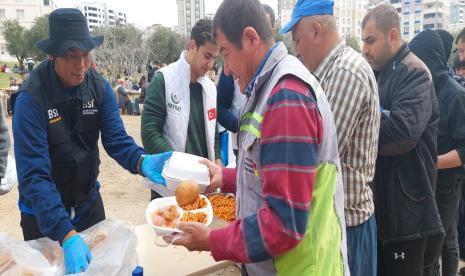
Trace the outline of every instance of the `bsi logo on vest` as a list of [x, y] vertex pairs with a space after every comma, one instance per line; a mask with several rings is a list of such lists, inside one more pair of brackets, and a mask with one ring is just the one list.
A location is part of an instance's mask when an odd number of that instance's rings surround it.
[[94, 106], [94, 100], [87, 102], [83, 102], [83, 109], [93, 108]]
[[52, 124], [57, 122], [61, 120], [61, 118], [60, 114], [59, 114], [57, 109], [49, 109], [48, 112], [49, 123]]
[[99, 111], [95, 108], [94, 101], [94, 99], [90, 100], [92, 101], [87, 102], [83, 102], [83, 104], [82, 109], [83, 107], [82, 114], [85, 115], [93, 115]]

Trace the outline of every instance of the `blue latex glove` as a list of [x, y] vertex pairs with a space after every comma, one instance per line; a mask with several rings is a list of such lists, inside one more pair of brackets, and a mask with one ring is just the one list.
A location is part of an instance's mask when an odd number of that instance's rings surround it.
[[390, 117], [390, 111], [389, 110], [385, 110], [382, 106], [380, 106], [380, 110], [382, 114], [384, 114], [388, 117]]
[[171, 156], [173, 152], [169, 151], [164, 153], [152, 155], [146, 155], [142, 163], [141, 168], [143, 175], [150, 179], [151, 181], [161, 185], [166, 186], [166, 181], [161, 175], [165, 161], [167, 161]]
[[73, 274], [82, 272], [86, 271], [92, 258], [91, 253], [87, 245], [82, 238], [78, 235], [74, 235], [66, 240], [63, 244], [64, 255], [66, 271], [66, 274]]

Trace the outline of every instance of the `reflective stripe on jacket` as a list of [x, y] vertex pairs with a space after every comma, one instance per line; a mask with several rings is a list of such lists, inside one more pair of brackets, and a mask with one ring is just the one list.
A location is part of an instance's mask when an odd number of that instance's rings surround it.
[[300, 243], [290, 251], [274, 259], [257, 263], [246, 264], [247, 272], [251, 275], [268, 275], [272, 274], [291, 275], [349, 275], [346, 243], [343, 187], [337, 145], [335, 126], [331, 111], [325, 95], [317, 81], [297, 59], [287, 54], [287, 50], [283, 44], [277, 46], [271, 54], [258, 77], [244, 110], [244, 114], [241, 120], [239, 135], [239, 156], [237, 166], [237, 217], [242, 218], [255, 213], [262, 207], [265, 201], [260, 171], [247, 169], [250, 162], [260, 168], [260, 129], [267, 101], [271, 92], [281, 78], [287, 75], [293, 75], [308, 84], [316, 94], [318, 105], [324, 124], [324, 138], [318, 148], [318, 164], [314, 187], [310, 216], [304, 236]]

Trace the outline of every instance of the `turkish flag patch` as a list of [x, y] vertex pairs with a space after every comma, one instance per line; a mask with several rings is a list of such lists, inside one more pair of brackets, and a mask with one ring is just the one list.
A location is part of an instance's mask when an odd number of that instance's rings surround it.
[[216, 119], [216, 108], [211, 108], [213, 109], [208, 110], [208, 120], [211, 120]]

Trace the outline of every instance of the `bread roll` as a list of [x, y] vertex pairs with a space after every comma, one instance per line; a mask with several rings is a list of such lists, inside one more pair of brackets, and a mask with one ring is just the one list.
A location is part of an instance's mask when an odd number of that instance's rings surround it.
[[192, 180], [187, 180], [182, 182], [181, 182], [179, 186], [176, 189], [175, 194], [176, 196], [176, 200], [179, 206], [183, 206], [185, 205], [194, 203], [197, 198], [199, 197], [200, 191], [199, 185], [194, 181]]

